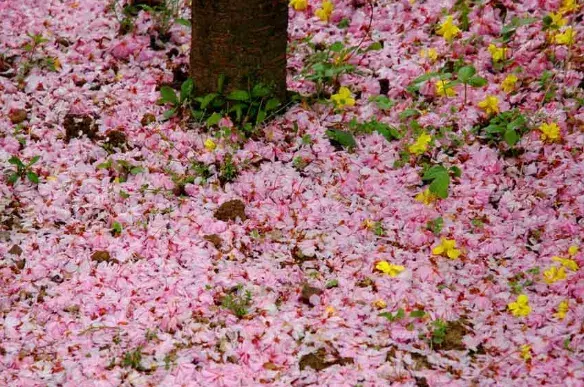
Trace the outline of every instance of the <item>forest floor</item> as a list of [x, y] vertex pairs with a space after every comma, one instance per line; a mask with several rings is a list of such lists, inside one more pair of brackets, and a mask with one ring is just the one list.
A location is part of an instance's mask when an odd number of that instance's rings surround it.
[[[233, 114], [193, 120], [182, 104], [171, 119], [164, 119], [170, 104], [160, 104], [161, 91], [187, 86], [190, 29], [157, 9], [122, 13], [121, 4], [95, 0], [0, 1], [0, 384], [8, 386], [80, 386], [279, 385], [381, 386], [554, 385], [581, 386], [584, 379], [584, 119], [582, 11], [574, 1], [381, 1], [333, 0], [332, 8], [318, 0], [294, 1], [290, 8], [288, 86], [303, 96], [282, 114], [243, 136]], [[183, 20], [191, 15], [187, 5], [179, 9]], [[167, 39], [156, 39], [157, 33], [168, 29]]]

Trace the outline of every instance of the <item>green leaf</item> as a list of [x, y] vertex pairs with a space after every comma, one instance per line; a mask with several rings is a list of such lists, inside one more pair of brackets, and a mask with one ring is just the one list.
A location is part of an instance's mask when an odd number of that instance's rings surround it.
[[395, 104], [395, 102], [387, 97], [388, 96], [380, 95], [379, 96], [371, 97], [368, 101], [375, 102], [378, 108], [382, 110], [388, 110], [392, 108]]
[[192, 78], [188, 78], [187, 80], [183, 82], [181, 86], [180, 99], [181, 102], [184, 102], [192, 96], [192, 94], [194, 87], [194, 83]]
[[375, 42], [373, 43], [367, 47], [366, 51], [377, 51], [382, 49], [383, 47], [381, 43], [382, 42]]
[[177, 109], [175, 108], [167, 110], [163, 114], [163, 118], [167, 120], [174, 116], [177, 112]]
[[472, 66], [462, 66], [458, 71], [458, 78], [461, 82], [466, 83], [476, 74], [476, 69]]
[[487, 85], [488, 83], [487, 79], [478, 76], [474, 76], [469, 80], [468, 84], [473, 87], [482, 87]]
[[396, 321], [397, 319], [401, 319], [405, 317], [405, 311], [401, 308], [400, 307], [396, 313], [395, 317]]
[[25, 166], [19, 158], [15, 156], [13, 156], [8, 159], [8, 161], [9, 163], [15, 165], [19, 168], [25, 168]]
[[40, 156], [36, 155], [38, 156], [34, 156], [29, 162], [27, 166], [29, 167], [36, 163], [40, 160]]
[[209, 127], [216, 125], [221, 120], [222, 116], [222, 115], [216, 112], [214, 112], [206, 121], [206, 126]]
[[429, 187], [430, 192], [434, 193], [437, 196], [443, 199], [448, 198], [448, 189], [450, 181], [450, 178], [447, 173], [443, 173], [445, 174], [440, 174], [435, 177]]
[[126, 199], [130, 197], [130, 193], [129, 195], [126, 191], [120, 190], [119, 193], [120, 197], [123, 197], [121, 198]]
[[30, 181], [33, 183], [38, 184], [39, 182], [39, 178], [37, 174], [31, 171], [30, 171], [26, 173], [26, 175], [29, 181]]
[[353, 135], [349, 132], [344, 131], [336, 129], [330, 129], [326, 131], [326, 135], [331, 139], [337, 142], [342, 146], [348, 149], [356, 148], [357, 144]]
[[402, 120], [403, 120], [410, 117], [417, 116], [421, 113], [416, 109], [406, 109], [399, 114], [399, 118]]
[[448, 172], [444, 166], [440, 165], [435, 165], [430, 168], [426, 171], [422, 177], [422, 181], [426, 181], [434, 179], [440, 175], [448, 175]]
[[511, 147], [513, 147], [520, 139], [520, 138], [517, 133], [514, 129], [508, 129], [504, 132], [503, 137], [506, 143]]
[[161, 95], [161, 97], [158, 101], [158, 103], [162, 104], [166, 103], [170, 103], [174, 105], [178, 105], [179, 101], [177, 96], [174, 90], [169, 86], [166, 85], [161, 87], [160, 91]]
[[242, 101], [247, 101], [251, 98], [248, 92], [244, 90], [234, 90], [226, 97], [231, 100]]
[[396, 140], [401, 138], [401, 136], [397, 129], [393, 127], [386, 125], [388, 126], [379, 126], [376, 130], [378, 133], [385, 137], [387, 141], [391, 141]]
[[449, 169], [453, 176], [457, 177], [461, 177], [462, 173], [462, 171], [459, 167], [455, 166], [453, 166]]
[[112, 225], [112, 233], [117, 234], [121, 234], [123, 229], [121, 224], [119, 222], [115, 221], [114, 221]]
[[19, 179], [19, 175], [16, 173], [12, 173], [8, 178], [8, 182], [9, 184], [13, 184]]
[[267, 115], [265, 110], [260, 109], [259, 111], [258, 109], [258, 113], [256, 117], [256, 125], [258, 125], [264, 121]]
[[132, 175], [136, 175], [145, 171], [146, 170], [142, 167], [138, 166], [130, 169], [130, 172]]
[[415, 310], [411, 312], [410, 313], [410, 317], [417, 318], [422, 318], [426, 316], [426, 312], [423, 310]]
[[344, 49], [344, 45], [343, 43], [339, 41], [332, 44], [329, 48], [330, 51], [336, 52], [340, 52]]
[[338, 280], [336, 279], [332, 279], [326, 283], [325, 288], [329, 289], [332, 288], [338, 287]]
[[181, 25], [188, 27], [192, 26], [190, 20], [182, 18], [177, 18], [173, 20], [178, 24]]
[[261, 84], [256, 84], [252, 89], [252, 90], [251, 94], [253, 98], [262, 98], [268, 96], [270, 93], [270, 88], [265, 85]]
[[276, 98], [272, 98], [268, 100], [265, 107], [265, 110], [269, 112], [275, 109], [280, 105], [280, 101]]
[[350, 20], [348, 18], [344, 18], [338, 23], [337, 27], [341, 29], [348, 28], [350, 24]]
[[434, 233], [435, 235], [439, 235], [442, 230], [444, 221], [442, 217], [439, 217], [427, 222], [427, 229], [428, 229]]
[[200, 109], [206, 109], [206, 108], [218, 95], [218, 93], [211, 93], [204, 96], [205, 97], [200, 97], [196, 98], [196, 101], [200, 103]]

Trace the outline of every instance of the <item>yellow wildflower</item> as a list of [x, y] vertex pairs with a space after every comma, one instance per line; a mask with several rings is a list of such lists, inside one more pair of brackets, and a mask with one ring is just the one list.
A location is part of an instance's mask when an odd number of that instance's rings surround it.
[[562, 267], [553, 266], [546, 270], [545, 270], [543, 274], [544, 280], [547, 284], [552, 284], [558, 281], [562, 280], [566, 278], [565, 268], [563, 267]]
[[449, 97], [454, 96], [456, 95], [456, 91], [454, 90], [452, 86], [448, 85], [446, 81], [439, 81], [435, 83], [435, 87], [436, 93], [440, 96], [445, 96]]
[[488, 50], [491, 54], [491, 55], [493, 62], [498, 62], [506, 59], [506, 54], [508, 49], [504, 47], [500, 48], [493, 44], [488, 45]]
[[387, 307], [387, 303], [383, 300], [382, 299], [378, 299], [372, 304], [378, 309], [383, 309]]
[[487, 94], [486, 98], [478, 103], [478, 106], [483, 109], [486, 113], [488, 115], [499, 112], [499, 105], [498, 107], [499, 102], [498, 98], [496, 96], [488, 95]]
[[328, 317], [331, 317], [335, 315], [336, 311], [336, 309], [332, 306], [327, 306], [325, 310], [326, 313]]
[[426, 133], [422, 132], [417, 138], [414, 143], [410, 145], [408, 149], [410, 153], [417, 155], [420, 155], [427, 151], [429, 144], [431, 141], [432, 137]]
[[441, 24], [437, 30], [437, 34], [443, 36], [446, 41], [450, 42], [462, 31], [454, 24], [452, 16], [448, 16], [446, 20]]
[[575, 41], [576, 32], [571, 26], [566, 28], [563, 32], [557, 33], [554, 37], [554, 41], [556, 44], [565, 45], [572, 45]]
[[420, 57], [424, 58], [428, 58], [431, 62], [433, 62], [437, 60], [438, 56], [437, 50], [433, 48], [429, 48], [427, 49], [425, 48], [419, 51], [421, 52], [419, 53]]
[[292, 7], [297, 11], [303, 11], [307, 9], [308, 5], [308, 0], [291, 0], [289, 4]]
[[415, 200], [426, 205], [429, 205], [433, 203], [437, 198], [430, 190], [429, 188], [428, 188], [423, 191], [419, 192], [415, 197]]
[[315, 15], [318, 17], [323, 21], [328, 22], [334, 9], [334, 5], [333, 4], [330, 0], [324, 0], [322, 3], [321, 8], [320, 8], [315, 11]]
[[576, 261], [573, 260], [568, 258], [562, 258], [557, 256], [553, 256], [551, 261], [559, 262], [562, 266], [567, 268], [571, 270], [572, 271], [576, 271], [580, 268]]
[[564, 14], [572, 12], [577, 10], [579, 7], [576, 0], [564, 0], [559, 10], [559, 13]]
[[543, 123], [539, 128], [539, 129], [542, 133], [540, 138], [545, 141], [548, 140], [549, 142], [553, 142], [560, 139], [560, 130], [559, 126], [555, 123], [547, 124], [549, 123]]
[[396, 265], [389, 263], [386, 261], [381, 261], [376, 264], [375, 268], [380, 271], [392, 277], [395, 277], [405, 270], [405, 267], [400, 265]]
[[215, 142], [210, 138], [209, 138], [204, 142], [204, 146], [207, 150], [211, 151], [215, 150], [217, 146]]
[[347, 106], [354, 106], [355, 102], [355, 100], [352, 96], [350, 90], [346, 87], [342, 87], [339, 89], [339, 93], [335, 94], [331, 96], [331, 100], [334, 102], [337, 107], [342, 109]]
[[511, 93], [515, 88], [516, 82], [518, 81], [518, 77], [517, 76], [513, 74], [509, 74], [503, 81], [501, 85], [501, 88], [507, 93]]
[[522, 345], [520, 349], [521, 355], [520, 355], [523, 360], [527, 361], [532, 358], [531, 353], [531, 346], [527, 344], [523, 345]]
[[552, 25], [559, 27], [561, 27], [567, 24], [567, 20], [564, 18], [560, 12], [556, 13], [552, 13], [554, 12], [548, 14], [552, 21]]
[[531, 308], [529, 304], [529, 300], [527, 295], [522, 294], [517, 297], [516, 301], [508, 304], [508, 308], [511, 312], [513, 316], [519, 317], [523, 317], [528, 316], [531, 312]]
[[367, 229], [371, 229], [375, 226], [375, 222], [371, 220], [367, 219], [363, 222], [363, 224]]
[[432, 253], [436, 255], [445, 255], [451, 259], [457, 259], [461, 255], [461, 251], [456, 248], [456, 241], [452, 239], [441, 238], [441, 243], [437, 246], [432, 249]]
[[577, 254], [579, 250], [578, 246], [574, 245], [571, 245], [568, 250], [568, 254], [571, 256], [573, 256]]
[[48, 181], [57, 181], [57, 177], [55, 176], [54, 176], [50, 175], [52, 176], [47, 176], [46, 179]]
[[569, 302], [566, 300], [560, 302], [557, 308], [557, 312], [554, 315], [554, 317], [559, 318], [557, 319], [563, 320], [569, 310]]

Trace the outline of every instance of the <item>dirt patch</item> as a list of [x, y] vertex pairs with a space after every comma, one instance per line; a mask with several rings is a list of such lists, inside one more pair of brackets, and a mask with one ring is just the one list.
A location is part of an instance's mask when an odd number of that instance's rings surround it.
[[213, 234], [209, 235], [206, 235], [202, 238], [210, 242], [218, 251], [221, 248], [223, 241], [217, 234]]
[[421, 387], [429, 387], [429, 385], [427, 379], [424, 377], [415, 377], [416, 385], [416, 386]]
[[316, 258], [314, 255], [310, 256], [304, 255], [298, 246], [294, 246], [292, 250], [292, 255], [294, 259], [294, 260], [298, 265], [302, 265], [304, 262], [316, 260]]
[[23, 250], [17, 245], [13, 245], [8, 251], [9, 254], [11, 254], [19, 256], [23, 253]]
[[142, 126], [147, 126], [151, 123], [155, 122], [156, 120], [156, 116], [150, 113], [145, 113], [140, 121]]
[[304, 304], [308, 305], [312, 305], [310, 301], [310, 298], [314, 295], [321, 295], [323, 292], [323, 290], [309, 285], [307, 284], [303, 284], [301, 292], [300, 299]]
[[240, 200], [231, 200], [224, 203], [215, 211], [214, 216], [217, 220], [226, 221], [226, 222], [230, 220], [234, 221], [239, 218], [244, 222], [247, 218], [245, 212], [245, 204]]
[[377, 292], [377, 288], [375, 282], [371, 278], [367, 277], [364, 278], [356, 282], [356, 286], [363, 288], [371, 286], [373, 292]]
[[111, 257], [108, 251], [95, 251], [91, 256], [91, 260], [94, 262], [100, 263], [104, 262], [109, 263], [118, 263], [120, 262], [116, 259]]
[[93, 140], [97, 137], [98, 129], [93, 117], [89, 115], [77, 114], [69, 113], [65, 116], [63, 125], [66, 132], [65, 139], [67, 143], [74, 138], [80, 138], [84, 135]]
[[339, 365], [343, 366], [349, 364], [353, 364], [354, 360], [351, 358], [347, 358], [337, 357], [331, 360], [327, 360], [327, 351], [323, 348], [321, 348], [316, 351], [312, 353], [302, 356], [299, 362], [299, 367], [301, 371], [309, 367], [317, 371], [320, 371], [334, 365]]
[[112, 130], [108, 132], [107, 131], [105, 144], [113, 148], [121, 148], [125, 146], [127, 142], [127, 138], [126, 134], [122, 131], [118, 130]]
[[466, 347], [462, 341], [464, 336], [469, 333], [468, 329], [465, 325], [465, 321], [461, 320], [455, 321], [448, 321], [446, 328], [446, 334], [442, 342], [434, 345], [434, 348], [438, 350], [466, 350]]
[[432, 364], [428, 361], [427, 357], [421, 354], [417, 353], [410, 353], [410, 355], [414, 363], [413, 368], [417, 371], [425, 369], [432, 369]]
[[21, 123], [26, 120], [28, 115], [26, 110], [22, 109], [12, 109], [8, 115], [10, 120], [11, 120], [12, 124], [17, 124]]

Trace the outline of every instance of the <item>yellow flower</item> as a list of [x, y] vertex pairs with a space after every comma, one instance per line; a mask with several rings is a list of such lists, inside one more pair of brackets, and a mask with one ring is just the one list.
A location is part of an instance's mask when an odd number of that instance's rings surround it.
[[333, 3], [329, 0], [324, 0], [322, 3], [321, 8], [320, 8], [315, 11], [315, 15], [318, 17], [323, 21], [328, 22], [332, 13], [334, 9], [334, 7]]
[[421, 52], [419, 53], [420, 57], [424, 58], [428, 58], [431, 62], [433, 62], [437, 60], [438, 56], [437, 50], [433, 48], [424, 49], [426, 48], [423, 49], [419, 51]]
[[515, 88], [516, 82], [518, 81], [518, 77], [513, 74], [509, 74], [503, 81], [501, 85], [501, 88], [507, 93], [511, 93]]
[[499, 105], [498, 107], [499, 102], [498, 98], [496, 96], [488, 95], [484, 100], [479, 102], [478, 105], [481, 108], [485, 111], [487, 115], [489, 115], [493, 113], [498, 113], [499, 111]]
[[565, 45], [571, 45], [574, 43], [575, 39], [576, 33], [572, 27], [571, 26], [566, 28], [563, 32], [559, 33], [557, 33], [554, 37], [554, 41], [556, 44]]
[[441, 238], [441, 243], [437, 246], [432, 249], [432, 253], [435, 255], [445, 255], [451, 259], [457, 259], [461, 255], [461, 251], [456, 248], [456, 240], [450, 240], [445, 238]]
[[305, 11], [308, 6], [308, 0], [291, 0], [289, 4], [292, 7], [297, 11]]
[[453, 16], [448, 16], [446, 20], [441, 24], [437, 30], [437, 34], [443, 36], [445, 40], [449, 42], [453, 40], [461, 31], [453, 22]]
[[405, 267], [400, 265], [396, 265], [389, 263], [386, 261], [381, 261], [376, 264], [375, 268], [380, 271], [392, 277], [395, 277], [405, 270]]
[[576, 11], [579, 7], [577, 4], [576, 0], [564, 0], [559, 10], [559, 13], [563, 14], [573, 12], [571, 11]]
[[436, 93], [440, 96], [445, 96], [449, 97], [454, 96], [456, 95], [456, 91], [454, 90], [452, 86], [449, 86], [446, 81], [439, 81], [435, 83], [435, 87]]
[[531, 346], [527, 344], [523, 345], [522, 345], [520, 349], [521, 355], [520, 355], [523, 360], [527, 361], [532, 358], [531, 353]]
[[565, 268], [563, 267], [562, 267], [553, 266], [548, 269], [544, 271], [543, 275], [544, 277], [544, 281], [548, 284], [552, 284], [558, 281], [562, 280], [566, 278]]
[[571, 245], [568, 250], [568, 254], [571, 256], [573, 256], [577, 254], [579, 250], [578, 246], [574, 245]]
[[207, 150], [211, 151], [215, 150], [217, 146], [215, 142], [210, 138], [209, 137], [206, 141], [205, 139], [204, 145]]
[[50, 175], [52, 176], [47, 176], [46, 179], [48, 181], [57, 181], [57, 177], [55, 176], [54, 176]]
[[547, 124], [549, 123], [543, 123], [539, 128], [539, 129], [542, 133], [540, 138], [545, 141], [546, 140], [550, 141], [548, 142], [553, 142], [560, 139], [560, 130], [559, 126], [555, 123]]
[[387, 307], [387, 303], [383, 300], [382, 299], [378, 299], [372, 304], [378, 309], [383, 309]]
[[500, 48], [491, 43], [488, 47], [488, 51], [492, 54], [491, 55], [493, 62], [498, 62], [506, 59], [506, 53], [508, 49], [504, 47]]
[[559, 318], [557, 319], [563, 320], [569, 310], [569, 302], [566, 300], [560, 302], [557, 308], [557, 312], [554, 315], [554, 317]]
[[350, 90], [346, 87], [341, 87], [338, 94], [335, 94], [331, 96], [331, 100], [334, 102], [337, 107], [342, 109], [343, 108], [347, 106], [354, 106], [355, 102], [355, 100], [352, 96]]
[[410, 153], [417, 155], [420, 155], [427, 151], [429, 143], [431, 142], [432, 137], [424, 132], [423, 131], [417, 138], [414, 143], [410, 145], [408, 149]]
[[327, 306], [325, 310], [326, 313], [328, 317], [331, 317], [335, 315], [336, 311], [336, 309], [332, 306]]
[[520, 317], [528, 316], [531, 312], [532, 309], [529, 305], [529, 300], [527, 295], [522, 294], [517, 297], [516, 301], [508, 304], [508, 308], [511, 312], [513, 316]]
[[368, 229], [372, 229], [374, 227], [375, 223], [374, 221], [367, 219], [363, 222], [363, 225]]
[[556, 13], [552, 13], [554, 12], [548, 14], [552, 21], [552, 25], [559, 27], [563, 26], [567, 24], [567, 20], [564, 18], [560, 12]]
[[573, 260], [568, 258], [562, 258], [557, 256], [553, 256], [551, 261], [559, 262], [562, 266], [567, 268], [571, 270], [572, 271], [578, 271], [579, 267], [579, 266], [576, 261]]
[[419, 192], [415, 197], [415, 200], [426, 205], [429, 205], [433, 203], [437, 198], [430, 190], [429, 188], [428, 188], [423, 191]]

